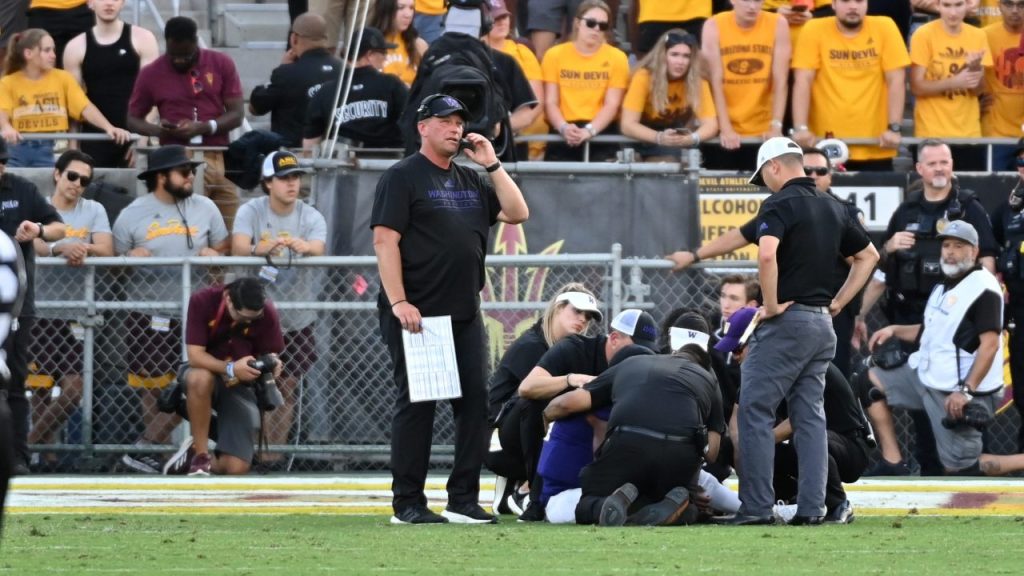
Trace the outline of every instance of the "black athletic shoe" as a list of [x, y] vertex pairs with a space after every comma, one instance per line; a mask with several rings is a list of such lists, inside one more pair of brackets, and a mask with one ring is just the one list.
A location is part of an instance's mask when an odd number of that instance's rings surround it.
[[419, 507], [413, 506], [395, 514], [390, 520], [390, 524], [396, 524], [400, 525], [409, 524], [432, 524], [449, 523], [448, 519], [435, 513], [425, 506]]
[[775, 518], [772, 516], [762, 517], [737, 514], [730, 516], [717, 518], [713, 519], [715, 524], [726, 526], [754, 526], [771, 525], [775, 524]]
[[825, 515], [824, 522], [828, 524], [848, 524], [854, 522], [854, 510], [848, 499], [841, 504], [837, 506]]
[[864, 473], [862, 476], [866, 477], [889, 476], [907, 476], [911, 475], [910, 467], [902, 460], [896, 463], [889, 462], [883, 458], [879, 458], [878, 462]]
[[626, 525], [660, 526], [672, 525], [679, 521], [690, 504], [688, 490], [683, 487], [676, 487], [667, 493], [663, 500], [643, 507], [637, 512], [628, 517]]
[[824, 518], [823, 516], [811, 516], [801, 515], [797, 514], [787, 523], [791, 526], [819, 526], [823, 524]]
[[530, 502], [530, 503], [524, 513], [518, 517], [517, 521], [525, 523], [536, 522], [543, 522], [546, 520], [545, 511], [542, 505], [538, 502]]
[[603, 526], [623, 526], [627, 520], [629, 507], [635, 501], [638, 496], [638, 489], [631, 483], [626, 483], [621, 486], [605, 499], [600, 512], [598, 525]]
[[498, 521], [497, 517], [488, 513], [481, 507], [477, 504], [474, 503], [470, 504], [449, 504], [442, 513], [442, 516], [452, 523], [469, 524], [496, 524]]

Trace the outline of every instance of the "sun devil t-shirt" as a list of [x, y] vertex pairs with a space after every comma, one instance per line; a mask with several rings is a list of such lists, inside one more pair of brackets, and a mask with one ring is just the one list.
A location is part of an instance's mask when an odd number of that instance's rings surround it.
[[[441, 168], [417, 152], [399, 162], [385, 172], [378, 183], [371, 219], [371, 227], [384, 226], [402, 234], [399, 246], [406, 299], [425, 316], [451, 315], [454, 322], [472, 319], [479, 309], [479, 293], [484, 284], [484, 259], [490, 226], [496, 222], [501, 208], [490, 180], [482, 179], [474, 170], [452, 163], [448, 169]], [[379, 305], [388, 309], [389, 301], [382, 288]]]

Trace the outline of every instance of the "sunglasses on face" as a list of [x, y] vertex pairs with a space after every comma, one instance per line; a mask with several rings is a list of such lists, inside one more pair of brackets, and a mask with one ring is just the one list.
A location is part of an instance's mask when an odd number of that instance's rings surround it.
[[609, 28], [609, 21], [603, 21], [592, 18], [581, 18], [580, 20], [589, 28], [593, 29], [596, 28], [602, 31], [607, 31]]
[[829, 169], [825, 167], [813, 167], [805, 166], [804, 171], [807, 176], [815, 175], [821, 177], [826, 175], [829, 173]]
[[88, 187], [92, 180], [91, 176], [86, 176], [72, 170], [67, 170], [65, 174], [69, 182], [74, 182], [79, 181], [82, 188]]
[[1024, 167], [1024, 157], [1018, 157], [1016, 160], [1016, 166], [1019, 167]]
[[183, 166], [172, 169], [174, 170], [171, 171], [175, 172], [184, 178], [189, 178], [190, 176], [194, 176], [196, 172], [196, 168], [192, 166]]

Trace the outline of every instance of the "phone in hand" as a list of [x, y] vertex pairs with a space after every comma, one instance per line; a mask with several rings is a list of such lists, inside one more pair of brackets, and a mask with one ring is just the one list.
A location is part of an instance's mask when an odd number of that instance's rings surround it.
[[461, 153], [462, 151], [467, 149], [471, 150], [475, 149], [472, 143], [468, 138], [462, 138], [459, 143], [459, 147], [457, 153]]
[[801, 13], [805, 12], [809, 9], [806, 5], [800, 4], [795, 4], [791, 5], [791, 7], [792, 12], [797, 12]]

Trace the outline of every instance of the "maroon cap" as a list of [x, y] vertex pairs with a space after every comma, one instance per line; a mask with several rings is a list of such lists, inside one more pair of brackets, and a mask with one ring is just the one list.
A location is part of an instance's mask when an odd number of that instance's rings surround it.
[[504, 0], [488, 0], [490, 7], [490, 12], [492, 19], [497, 19], [503, 16], [509, 15], [510, 13], [506, 6]]

